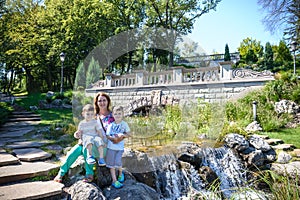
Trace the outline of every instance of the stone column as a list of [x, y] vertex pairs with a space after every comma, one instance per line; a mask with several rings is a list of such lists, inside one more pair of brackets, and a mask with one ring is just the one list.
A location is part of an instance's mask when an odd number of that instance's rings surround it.
[[232, 72], [231, 65], [234, 63], [230, 61], [225, 61], [227, 62], [221, 62], [219, 63], [220, 67], [220, 80], [231, 80], [232, 78]]
[[142, 86], [140, 85], [144, 85], [144, 71], [138, 71], [134, 72], [136, 73], [136, 81], [135, 85]]
[[112, 77], [112, 74], [106, 74], [105, 77], [105, 86], [103, 87], [113, 87], [114, 85]]
[[183, 77], [182, 68], [180, 67], [177, 67], [173, 68], [173, 83], [182, 83], [183, 81]]

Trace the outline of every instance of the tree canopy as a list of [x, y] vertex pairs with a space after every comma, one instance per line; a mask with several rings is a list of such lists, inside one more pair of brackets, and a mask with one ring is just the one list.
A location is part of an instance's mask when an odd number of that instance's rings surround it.
[[[217, 5], [221, 0], [199, 1], [195, 0], [181, 1], [170, 0], [166, 1], [124, 0], [44, 0], [10, 0], [4, 1], [0, 0], [0, 43], [1, 47], [0, 52], [0, 64], [3, 81], [0, 83], [6, 86], [1, 88], [9, 92], [14, 87], [15, 79], [20, 79], [24, 80], [27, 92], [51, 90], [58, 90], [60, 83], [60, 71], [61, 63], [59, 59], [59, 54], [63, 51], [66, 55], [66, 59], [64, 63], [64, 83], [65, 87], [72, 88], [76, 77], [76, 71], [79, 64], [95, 47], [108, 38], [125, 31], [146, 26], [152, 26], [161, 27], [172, 30], [183, 35], [191, 32], [194, 23], [196, 19], [212, 10], [215, 10]], [[146, 49], [141, 48], [127, 53], [114, 61], [106, 70], [110, 72], [118, 70], [121, 73], [127, 73], [131, 69], [139, 67], [140, 63], [150, 58], [151, 55], [162, 62], [173, 62], [172, 53], [169, 60], [167, 57], [168, 53], [158, 49]], [[83, 72], [88, 73], [86, 68]], [[10, 80], [10, 83], [4, 81]], [[147, 54], [147, 58], [143, 57]]]

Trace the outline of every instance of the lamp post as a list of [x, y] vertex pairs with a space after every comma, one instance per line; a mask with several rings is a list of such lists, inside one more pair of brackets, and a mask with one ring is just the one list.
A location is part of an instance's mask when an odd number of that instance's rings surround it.
[[296, 57], [295, 53], [297, 48], [297, 43], [295, 40], [291, 42], [290, 47], [291, 45], [291, 50], [293, 53], [293, 74], [295, 77], [296, 73]]
[[65, 60], [65, 55], [62, 51], [62, 53], [60, 53], [61, 67], [61, 79], [60, 94], [64, 93], [63, 92], [63, 64]]

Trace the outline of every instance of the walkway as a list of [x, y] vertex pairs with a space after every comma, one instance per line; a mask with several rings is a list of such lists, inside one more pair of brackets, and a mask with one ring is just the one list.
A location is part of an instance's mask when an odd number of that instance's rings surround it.
[[16, 108], [6, 123], [0, 127], [0, 135], [1, 139], [0, 144], [0, 200], [21, 199], [38, 199], [42, 198], [45, 199], [49, 198], [60, 199], [64, 185], [53, 181], [35, 181], [31, 178], [48, 175], [51, 170], [60, 168], [58, 164], [51, 163], [50, 159], [52, 155], [39, 148], [45, 145], [48, 141], [38, 141], [31, 136], [35, 129], [35, 125], [40, 124], [40, 116], [30, 112], [24, 111]]

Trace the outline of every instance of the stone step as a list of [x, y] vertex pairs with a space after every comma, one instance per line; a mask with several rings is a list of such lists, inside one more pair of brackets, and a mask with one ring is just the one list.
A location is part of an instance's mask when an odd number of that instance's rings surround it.
[[43, 142], [42, 140], [42, 142], [32, 141], [17, 141], [19, 142], [15, 142], [11, 144], [5, 146], [6, 148], [13, 149], [31, 148], [41, 147], [46, 144], [47, 144], [47, 142]]
[[17, 118], [32, 117], [40, 117], [40, 115], [39, 114], [35, 114], [32, 113], [28, 114], [13, 114], [8, 117], [11, 118]]
[[10, 127], [14, 126], [25, 127], [35, 125], [37, 125], [41, 122], [39, 121], [23, 121], [19, 122], [8, 122], [1, 126], [5, 128], [6, 127]]
[[300, 158], [300, 149], [295, 149], [290, 153], [293, 155], [298, 158]]
[[19, 163], [19, 159], [16, 157], [6, 152], [4, 149], [0, 148], [0, 168], [1, 166], [10, 165], [17, 164]]
[[[46, 175], [48, 174], [50, 170], [57, 169], [59, 168], [59, 165], [50, 163], [42, 162], [38, 161], [40, 162], [20, 162], [22, 163], [18, 165], [14, 165], [4, 166], [0, 167], [0, 184], [10, 183], [15, 181], [19, 181], [38, 176]], [[1, 199], [1, 194], [0, 197]]]
[[27, 130], [25, 131], [30, 130], [30, 131], [34, 130], [34, 126], [29, 126], [25, 127], [23, 126], [19, 127], [15, 126], [16, 127], [0, 127], [0, 134], [4, 132], [11, 132], [16, 131]]
[[277, 144], [279, 145], [271, 146], [276, 150], [282, 150], [287, 151], [292, 150], [296, 147], [292, 144]]
[[279, 139], [266, 139], [265, 141], [270, 145], [284, 144], [283, 143], [285, 142], [283, 140]]
[[[22, 137], [15, 137], [13, 138], [2, 138], [0, 142], [0, 147], [3, 147], [9, 143], [18, 142], [23, 142], [28, 140]], [[1, 138], [1, 133], [0, 136]]]
[[8, 122], [12, 122], [27, 121], [39, 121], [42, 119], [39, 117], [29, 117], [23, 118], [17, 117], [19, 118], [9, 118], [5, 121]]
[[35, 114], [35, 113], [27, 111], [14, 111], [10, 114], [13, 115], [26, 115]]
[[14, 149], [13, 152], [21, 161], [31, 161], [44, 160], [51, 157], [53, 155], [51, 154], [46, 152], [38, 148], [26, 148], [24, 149]]
[[0, 199], [6, 200], [17, 199], [46, 199], [52, 197], [54, 197], [50, 199], [61, 199], [62, 189], [64, 186], [63, 184], [52, 181], [38, 181], [34, 182], [18, 183], [15, 184], [0, 186]]
[[10, 138], [21, 137], [30, 132], [34, 129], [31, 128], [27, 128], [29, 129], [24, 129], [12, 131], [1, 131], [0, 133], [0, 137], [3, 138]]
[[265, 140], [269, 139], [269, 136], [265, 135], [253, 134], [253, 136], [256, 136], [261, 138]]

